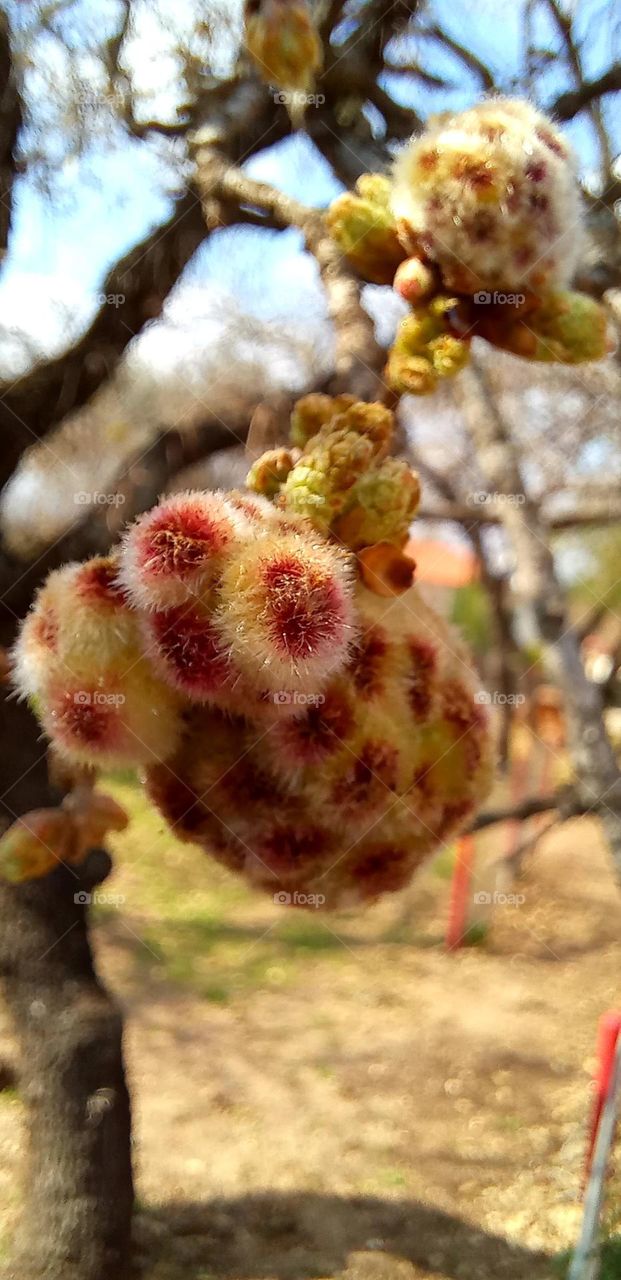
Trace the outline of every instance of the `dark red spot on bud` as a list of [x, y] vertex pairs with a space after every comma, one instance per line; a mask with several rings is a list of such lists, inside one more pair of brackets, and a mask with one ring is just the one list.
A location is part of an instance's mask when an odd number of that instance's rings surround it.
[[301, 718], [290, 720], [278, 728], [278, 740], [285, 753], [290, 752], [296, 763], [308, 764], [317, 762], [339, 750], [352, 729], [354, 717], [349, 699], [337, 690], [329, 690], [325, 696], [325, 701], [320, 705], [314, 704]]
[[566, 157], [565, 149], [558, 139], [550, 132], [546, 129], [540, 127], [536, 132], [537, 137], [556, 155], [562, 158]]
[[313, 825], [296, 827], [291, 825], [274, 827], [259, 843], [256, 850], [257, 858], [277, 875], [306, 870], [321, 858], [328, 844], [328, 836], [324, 830]]
[[350, 869], [351, 878], [356, 882], [362, 897], [366, 899], [372, 899], [384, 892], [395, 892], [405, 887], [411, 876], [413, 865], [413, 860], [406, 850], [393, 845], [380, 845], [353, 863]]
[[224, 521], [211, 517], [196, 504], [189, 503], [186, 507], [174, 510], [163, 508], [142, 532], [139, 542], [139, 555], [143, 568], [151, 574], [181, 577], [192, 573], [204, 565], [227, 544], [229, 537]]
[[543, 161], [532, 161], [526, 166], [525, 173], [526, 177], [531, 181], [537, 183], [544, 181], [547, 175], [547, 167]]
[[425, 719], [431, 710], [433, 691], [433, 684], [437, 663], [437, 654], [433, 644], [420, 640], [410, 640], [408, 644], [411, 662], [410, 674], [408, 681], [408, 697], [411, 708], [417, 719]]
[[66, 691], [59, 706], [53, 709], [53, 714], [61, 733], [67, 734], [76, 742], [88, 747], [111, 747], [120, 723], [118, 708], [111, 704], [95, 701], [97, 691], [81, 690], [75, 693]]
[[181, 687], [200, 696], [219, 691], [232, 677], [232, 668], [229, 657], [222, 647], [221, 640], [212, 623], [207, 619], [181, 606], [156, 613], [150, 616], [149, 625], [160, 655], [176, 676]]
[[323, 645], [335, 637], [342, 622], [341, 597], [337, 583], [305, 565], [292, 555], [273, 559], [264, 569], [262, 578], [268, 594], [267, 604], [271, 619], [270, 631], [274, 642], [294, 659], [309, 658]]
[[363, 636], [354, 653], [351, 668], [351, 672], [357, 692], [365, 699], [371, 699], [381, 693], [383, 687], [382, 672], [385, 666], [385, 660], [388, 649], [388, 640], [380, 628], [374, 628]]
[[98, 600], [117, 605], [127, 604], [127, 597], [117, 581], [118, 566], [112, 558], [101, 558], [85, 564], [80, 571], [76, 583], [76, 590], [80, 597], [84, 599]]

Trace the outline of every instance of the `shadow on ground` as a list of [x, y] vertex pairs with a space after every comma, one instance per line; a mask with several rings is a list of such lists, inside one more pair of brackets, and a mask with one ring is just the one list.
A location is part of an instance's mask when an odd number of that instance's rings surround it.
[[398, 1201], [373, 1197], [271, 1192], [201, 1203], [176, 1203], [138, 1213], [136, 1225], [136, 1260], [144, 1280], [220, 1280], [331, 1280], [340, 1276], [350, 1280], [469, 1280], [547, 1280], [554, 1274], [550, 1255], [531, 1251], [438, 1210], [413, 1201]]

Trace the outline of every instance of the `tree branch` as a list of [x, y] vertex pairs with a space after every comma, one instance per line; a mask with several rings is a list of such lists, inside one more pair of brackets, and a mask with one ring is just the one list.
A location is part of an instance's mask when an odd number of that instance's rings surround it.
[[230, 199], [242, 208], [250, 206], [264, 211], [282, 228], [294, 226], [301, 231], [307, 248], [317, 260], [336, 337], [335, 374], [331, 386], [333, 390], [347, 389], [361, 399], [377, 399], [387, 392], [380, 373], [386, 355], [375, 339], [373, 322], [360, 303], [360, 283], [349, 269], [327, 230], [321, 213], [304, 205], [268, 184], [253, 181], [213, 149], [199, 146], [195, 154], [196, 181], [205, 203], [213, 199]]
[[102, 284], [101, 297], [105, 299], [87, 331], [75, 345], [55, 359], [42, 363], [10, 385], [0, 386], [0, 438], [2, 442], [2, 457], [0, 461], [0, 484], [10, 476], [21, 454], [69, 413], [81, 407], [112, 373], [129, 343], [148, 321], [160, 313], [165, 299], [198, 246], [207, 234], [198, 197], [192, 190], [176, 204], [169, 220], [156, 228], [113, 267]]
[[495, 87], [495, 80], [488, 66], [471, 50], [447, 33], [439, 24], [434, 23], [429, 25], [419, 28], [419, 34], [437, 41], [442, 44], [460, 60], [464, 66], [476, 76], [482, 89], [488, 92]]
[[22, 106], [12, 57], [9, 25], [6, 13], [0, 11], [0, 83], [1, 87], [0, 108], [0, 259], [4, 257], [7, 249], [11, 227], [13, 204], [13, 187], [18, 172], [15, 157], [19, 133], [22, 125]]
[[582, 109], [590, 104], [593, 100], [601, 98], [603, 95], [621, 90], [621, 63], [616, 63], [595, 80], [583, 82], [578, 89], [561, 94], [550, 107], [551, 112], [559, 119], [563, 121], [568, 121], [574, 118]]

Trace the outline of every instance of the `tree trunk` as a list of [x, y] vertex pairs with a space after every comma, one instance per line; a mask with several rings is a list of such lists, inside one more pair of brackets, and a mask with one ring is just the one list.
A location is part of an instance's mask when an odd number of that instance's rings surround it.
[[[130, 1142], [130, 1103], [124, 1076], [121, 1015], [96, 977], [88, 936], [88, 896], [110, 871], [111, 861], [105, 850], [92, 850], [80, 869], [61, 866], [46, 878], [16, 887], [0, 883], [0, 976], [20, 1046], [19, 1090], [28, 1108], [29, 1146], [24, 1209], [16, 1237], [14, 1258], [1, 1272], [2, 1280], [119, 1280], [128, 1274], [133, 1193]], [[26, 810], [55, 802], [47, 781], [45, 755], [32, 718], [24, 706], [10, 701], [3, 705], [0, 809], [3, 826]]]

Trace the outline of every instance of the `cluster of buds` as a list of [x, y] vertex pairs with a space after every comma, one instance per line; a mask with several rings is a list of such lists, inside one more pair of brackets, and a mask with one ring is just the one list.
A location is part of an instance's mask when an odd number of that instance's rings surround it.
[[398, 266], [408, 255], [399, 238], [396, 223], [391, 206], [391, 184], [388, 178], [378, 174], [365, 174], [358, 179], [354, 191], [345, 193], [334, 201], [326, 215], [327, 224], [340, 249], [363, 279], [374, 284], [391, 284]]
[[430, 394], [440, 378], [453, 376], [468, 361], [471, 337], [478, 336], [499, 348], [531, 360], [573, 364], [601, 358], [607, 351], [605, 312], [592, 298], [566, 290], [578, 263], [582, 242], [579, 189], [569, 146], [552, 122], [525, 101], [499, 98], [486, 100], [470, 110], [433, 119], [423, 134], [406, 145], [396, 162], [392, 180], [371, 174], [359, 180], [356, 192], [337, 198], [326, 215], [330, 232], [363, 280], [391, 284], [414, 310], [401, 328], [385, 369], [388, 385], [397, 393]]
[[[250, 473], [255, 493], [184, 493], [168, 497], [129, 528], [116, 554], [53, 572], [36, 599], [13, 653], [14, 681], [31, 702], [58, 753], [69, 765], [140, 765], [152, 798], [178, 836], [192, 842], [280, 901], [332, 909], [366, 901], [405, 885], [420, 862], [470, 820], [492, 780], [489, 735], [466, 656], [444, 624], [418, 597], [403, 547], [418, 500], [418, 481], [403, 462], [388, 455], [394, 416], [383, 405], [317, 395], [298, 401], [292, 418], [293, 445], [260, 458]], [[42, 874], [57, 862], [80, 858], [93, 831], [121, 824], [121, 815], [91, 804], [78, 833], [73, 809], [30, 814], [0, 840], [0, 871], [16, 880]]]
[[129, 528], [117, 556], [68, 566], [49, 575], [23, 626], [14, 654], [15, 679], [20, 690], [27, 695], [59, 754], [74, 764], [143, 766], [168, 757], [177, 747], [188, 702], [252, 712], [258, 717], [286, 714], [273, 697], [274, 692], [315, 689], [346, 662], [354, 631], [352, 572], [345, 554], [260, 501], [240, 494], [184, 493], [166, 499]]
[[355, 594], [360, 635], [348, 666], [325, 685], [322, 692], [296, 702], [296, 714], [278, 720], [261, 741], [247, 719], [194, 714], [174, 758], [148, 771], [148, 792], [179, 838], [202, 846], [226, 866], [281, 903], [332, 910], [352, 907], [403, 888], [423, 861], [471, 819], [491, 785], [492, 762], [485, 708], [476, 703], [476, 682], [464, 655], [443, 621], [428, 609], [413, 588], [391, 604], [359, 584]]
[[281, 512], [306, 519], [319, 532], [358, 553], [377, 544], [386, 544], [396, 549], [403, 547], [419, 503], [420, 493], [418, 478], [402, 460], [387, 456], [394, 430], [394, 413], [382, 404], [360, 402], [349, 396], [332, 397], [314, 392], [298, 401], [292, 416], [291, 436], [294, 447], [290, 450], [277, 449], [264, 454], [251, 468], [246, 484], [256, 492], [270, 498]]

